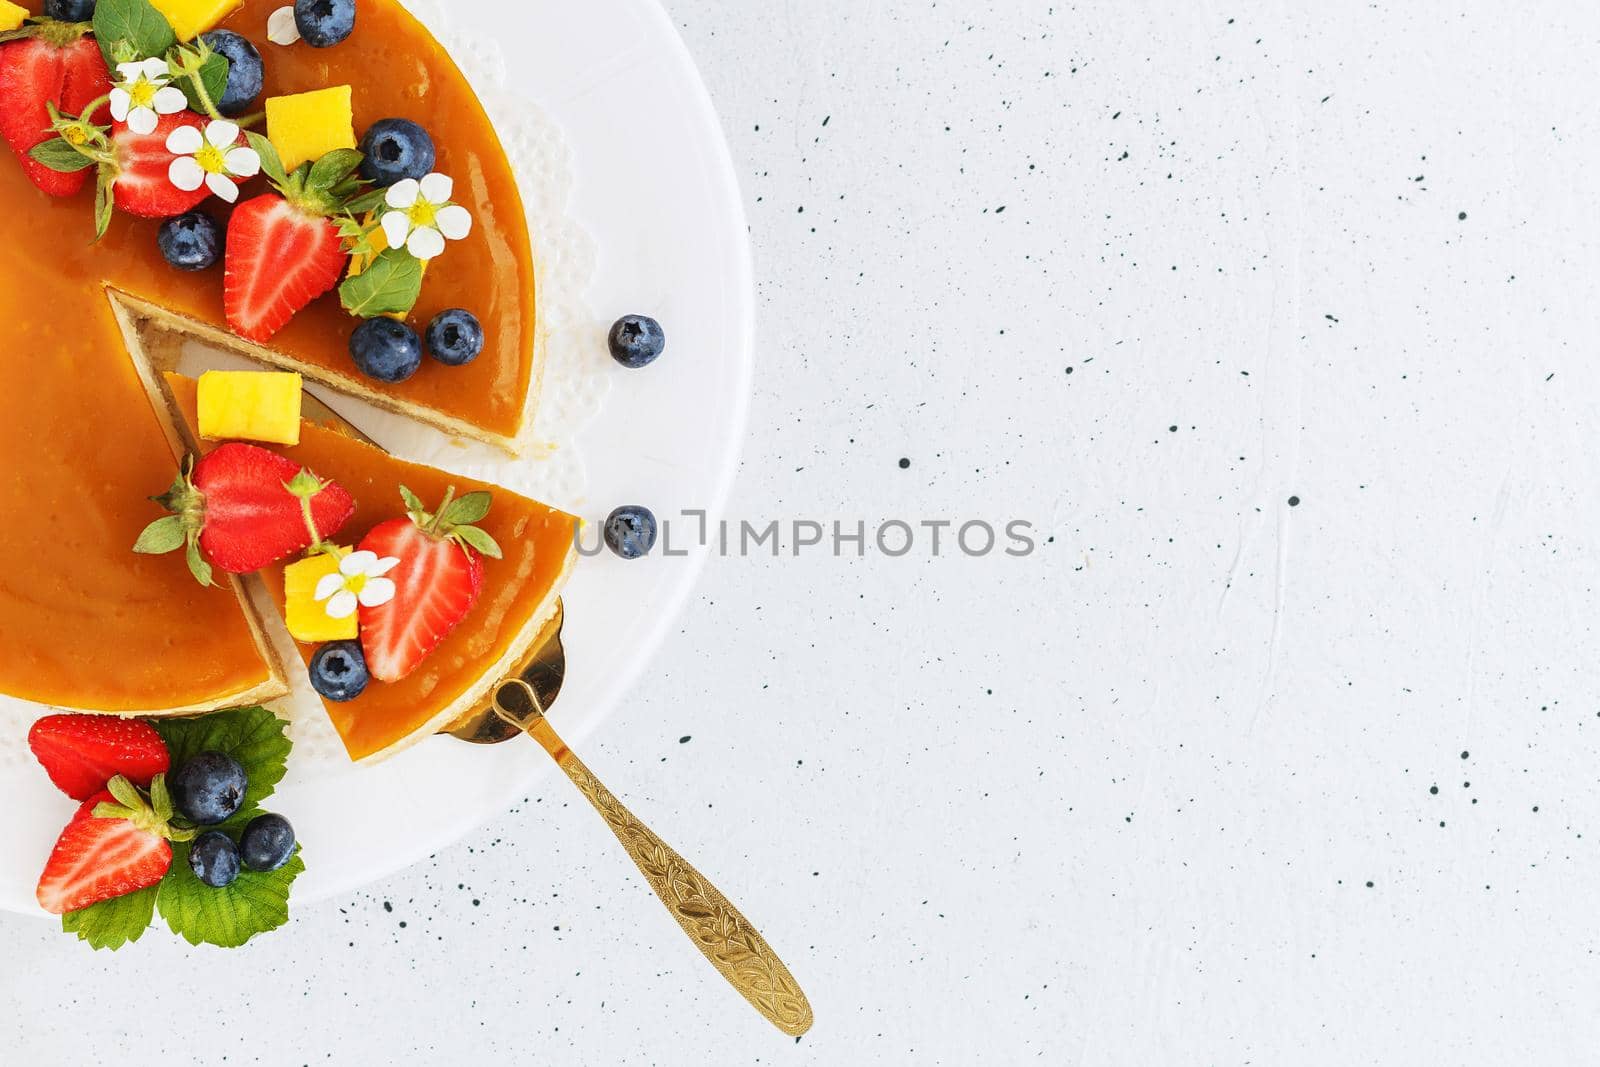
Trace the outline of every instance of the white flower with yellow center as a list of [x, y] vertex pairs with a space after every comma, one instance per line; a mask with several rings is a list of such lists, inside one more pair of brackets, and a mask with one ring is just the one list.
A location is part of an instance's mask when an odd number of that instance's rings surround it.
[[173, 131], [166, 142], [167, 150], [177, 156], [169, 166], [169, 177], [173, 185], [186, 192], [198, 190], [203, 185], [223, 200], [232, 203], [238, 199], [238, 186], [234, 180], [254, 177], [261, 169], [260, 157], [254, 149], [237, 144], [241, 129], [234, 123], [221, 120], [209, 123], [204, 132], [188, 124]]
[[402, 562], [396, 557], [380, 558], [372, 551], [358, 551], [342, 558], [338, 573], [324, 576], [315, 589], [314, 600], [325, 605], [324, 610], [331, 619], [346, 619], [355, 614], [359, 607], [377, 607], [392, 601], [397, 591], [393, 580], [385, 576]]
[[405, 248], [419, 260], [431, 260], [444, 252], [447, 240], [462, 240], [470, 234], [474, 222], [466, 208], [450, 203], [453, 192], [453, 179], [439, 173], [432, 173], [420, 180], [404, 179], [391, 186], [386, 195], [387, 210], [380, 220], [389, 248]]
[[170, 85], [171, 74], [167, 61], [159, 58], [117, 64], [118, 82], [111, 91], [109, 99], [112, 118], [118, 122], [125, 122], [132, 132], [141, 136], [149, 135], [157, 128], [159, 116], [179, 113], [188, 107], [187, 99], [182, 91]]

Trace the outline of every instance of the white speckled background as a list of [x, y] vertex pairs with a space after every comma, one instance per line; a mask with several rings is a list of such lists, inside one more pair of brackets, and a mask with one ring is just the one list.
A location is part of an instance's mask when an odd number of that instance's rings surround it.
[[753, 518], [1032, 518], [1053, 540], [1031, 559], [714, 560], [693, 606], [644, 683], [587, 747], [593, 767], [748, 909], [810, 989], [819, 1025], [799, 1046], [774, 1035], [710, 974], [566, 783], [552, 779], [470, 840], [349, 900], [303, 909], [288, 931], [234, 955], [182, 951], [160, 935], [117, 957], [93, 956], [42, 923], [0, 918], [0, 1045], [16, 1063], [1078, 1064], [1585, 1062], [1597, 1043], [1600, 727], [1594, 632], [1597, 414], [1600, 13], [1570, 3], [984, 2], [669, 0], [725, 117], [752, 218], [763, 320], [754, 425], [732, 513]]

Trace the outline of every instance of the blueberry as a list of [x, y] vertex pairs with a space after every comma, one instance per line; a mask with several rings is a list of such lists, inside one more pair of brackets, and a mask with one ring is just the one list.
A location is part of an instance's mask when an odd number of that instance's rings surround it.
[[241, 766], [228, 756], [217, 752], [205, 752], [195, 757], [182, 766], [169, 782], [171, 797], [179, 813], [198, 825], [218, 825], [238, 812], [244, 800], [247, 787], [247, 777]]
[[221, 99], [217, 101], [217, 108], [224, 116], [236, 117], [245, 113], [261, 93], [264, 83], [264, 67], [261, 55], [253, 43], [238, 33], [226, 30], [214, 30], [201, 35], [201, 39], [214, 51], [227, 59], [229, 64], [228, 81]]
[[339, 44], [349, 37], [354, 30], [356, 19], [356, 0], [295, 0], [294, 7], [296, 24], [303, 39], [314, 48], [326, 48]]
[[364, 321], [353, 332], [348, 346], [358, 369], [370, 378], [387, 383], [403, 382], [412, 377], [422, 365], [422, 342], [417, 333], [405, 324], [383, 316]]
[[327, 700], [339, 703], [351, 701], [362, 695], [371, 680], [360, 642], [349, 639], [324, 645], [314, 654], [309, 667], [310, 679], [314, 689]]
[[44, 0], [43, 15], [62, 22], [88, 22], [93, 19], [98, 0]]
[[609, 336], [610, 353], [617, 362], [630, 369], [640, 369], [654, 362], [664, 351], [666, 342], [663, 327], [654, 319], [646, 316], [628, 315], [618, 320], [611, 329]]
[[265, 814], [252, 819], [242, 833], [239, 843], [239, 852], [245, 867], [258, 872], [268, 872], [277, 870], [287, 863], [294, 851], [296, 840], [294, 831], [288, 820], [277, 814]]
[[462, 308], [443, 311], [433, 319], [426, 330], [426, 338], [428, 349], [435, 359], [448, 366], [463, 366], [477, 359], [484, 346], [484, 333], [478, 318]]
[[604, 534], [607, 545], [621, 558], [631, 560], [643, 557], [651, 551], [657, 540], [658, 526], [656, 518], [650, 510], [642, 506], [631, 505], [620, 507], [613, 511], [605, 522]]
[[436, 160], [435, 146], [428, 132], [415, 122], [401, 118], [386, 118], [374, 123], [361, 139], [360, 150], [365, 157], [360, 169], [361, 176], [380, 187], [387, 187], [407, 178], [419, 180], [433, 171]]
[[224, 244], [224, 232], [222, 226], [206, 213], [196, 210], [166, 220], [161, 224], [158, 233], [158, 243], [165, 260], [176, 269], [193, 272], [208, 270], [220, 260]]
[[232, 839], [222, 831], [209, 831], [196, 838], [190, 846], [189, 863], [194, 874], [203, 884], [215, 888], [225, 888], [234, 883], [240, 872], [241, 861], [239, 851]]

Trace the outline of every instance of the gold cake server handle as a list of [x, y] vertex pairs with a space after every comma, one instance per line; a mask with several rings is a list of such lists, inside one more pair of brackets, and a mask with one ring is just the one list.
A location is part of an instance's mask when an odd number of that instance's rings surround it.
[[503, 689], [519, 689], [534, 707], [533, 715], [519, 715], [505, 708], [497, 692], [493, 709], [496, 716], [530, 736], [545, 749], [599, 813], [678, 924], [709, 961], [754, 1008], [786, 1034], [799, 1037], [813, 1026], [813, 1011], [798, 982], [756, 929], [716, 887], [629, 811], [564, 743], [542, 712], [538, 694], [526, 681], [512, 680]]

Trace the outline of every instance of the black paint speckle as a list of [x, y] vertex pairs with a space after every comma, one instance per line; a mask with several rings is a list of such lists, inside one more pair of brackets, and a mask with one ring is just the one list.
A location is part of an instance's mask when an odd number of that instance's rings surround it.
[[1298, 496], [1292, 496], [1288, 498], [1288, 504], [1291, 508], [1300, 506], [1301, 500]]
[[909, 469], [911, 465], [911, 460], [908, 458], [902, 458], [899, 462], [899, 466], [901, 470]]

